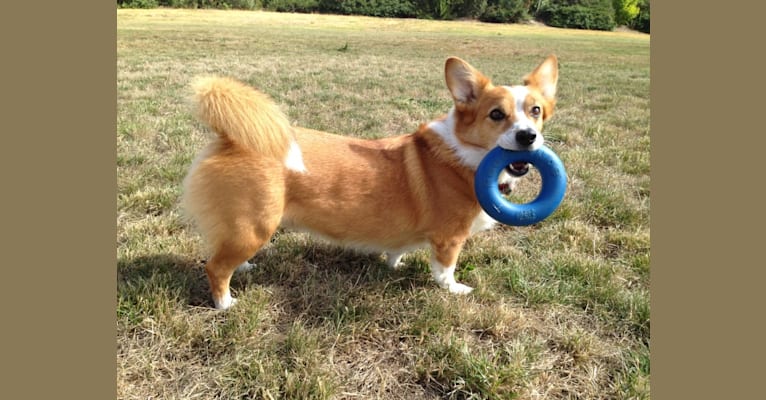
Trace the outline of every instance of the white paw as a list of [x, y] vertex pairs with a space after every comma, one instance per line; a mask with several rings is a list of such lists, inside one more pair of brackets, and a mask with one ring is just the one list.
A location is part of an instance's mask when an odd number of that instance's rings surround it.
[[395, 270], [400, 268], [405, 265], [404, 264], [401, 260], [403, 257], [403, 253], [386, 253], [386, 262], [387, 264], [390, 268]]
[[394, 264], [393, 265], [389, 264], [389, 267], [394, 270], [397, 270], [401, 268], [405, 265], [404, 263], [400, 261]]
[[459, 283], [453, 283], [448, 286], [448, 288], [449, 292], [455, 294], [462, 294], [462, 295], [471, 293], [473, 290], [473, 288], [463, 284]]
[[237, 267], [236, 272], [246, 272], [252, 270], [255, 266], [255, 264], [253, 264], [247, 261], [244, 262]]
[[219, 310], [225, 310], [231, 307], [239, 301], [231, 296], [230, 293], [226, 293], [220, 300], [214, 299], [215, 308]]

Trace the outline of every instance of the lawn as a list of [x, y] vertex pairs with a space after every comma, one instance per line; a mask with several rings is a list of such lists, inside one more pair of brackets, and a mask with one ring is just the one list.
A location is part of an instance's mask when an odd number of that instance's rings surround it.
[[[117, 11], [117, 228], [117, 386], [119, 399], [257, 398], [262, 399], [649, 399], [650, 294], [649, 35], [626, 32], [591, 32], [526, 25], [501, 25], [464, 21], [433, 21], [235, 11], [122, 9]], [[560, 66], [557, 111], [545, 130], [548, 145], [563, 159], [570, 178], [565, 201], [551, 217], [531, 227], [500, 226], [472, 237], [458, 262], [458, 279], [477, 289], [468, 296], [451, 295], [431, 282], [426, 249], [407, 255], [403, 269], [389, 271], [379, 254], [366, 254], [338, 248], [296, 232], [280, 231], [253, 260], [259, 267], [234, 277], [231, 287], [241, 302], [225, 313], [213, 310], [203, 267], [207, 255], [199, 237], [183, 217], [178, 202], [182, 180], [195, 155], [207, 142], [207, 131], [192, 118], [187, 101], [193, 76], [211, 73], [235, 77], [254, 85], [277, 100], [294, 124], [353, 136], [373, 138], [407, 133], [448, 111], [451, 101], [444, 83], [443, 68], [447, 56], [461, 56], [500, 84], [514, 84], [551, 52], [559, 56]], [[537, 175], [533, 174], [516, 196], [530, 199], [536, 192]]]

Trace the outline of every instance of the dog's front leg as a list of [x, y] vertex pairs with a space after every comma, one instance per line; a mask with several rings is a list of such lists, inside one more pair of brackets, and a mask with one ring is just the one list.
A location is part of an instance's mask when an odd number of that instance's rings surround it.
[[498, 179], [498, 187], [501, 193], [505, 195], [510, 195], [516, 187], [519, 178], [511, 175], [504, 169], [501, 172]]
[[443, 240], [431, 240], [432, 257], [431, 258], [431, 268], [432, 274], [437, 284], [443, 288], [448, 289], [451, 293], [462, 294], [468, 294], [474, 289], [464, 284], [456, 282], [454, 275], [459, 254], [466, 239], [462, 238], [458, 239], [452, 238]]

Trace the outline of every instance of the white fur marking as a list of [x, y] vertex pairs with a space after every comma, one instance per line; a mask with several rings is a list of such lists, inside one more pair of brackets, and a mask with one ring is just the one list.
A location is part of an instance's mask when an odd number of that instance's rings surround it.
[[253, 269], [255, 265], [247, 261], [245, 261], [237, 267], [236, 272], [245, 272], [249, 271]]
[[348, 238], [344, 239], [335, 239], [325, 235], [319, 231], [310, 229], [300, 224], [293, 220], [283, 218], [280, 223], [280, 227], [294, 231], [306, 233], [313, 238], [319, 240], [346, 248], [362, 252], [378, 253], [382, 252], [386, 253], [387, 259], [390, 259], [389, 255], [403, 254], [428, 246], [428, 242], [417, 242], [409, 244], [393, 249], [389, 247], [375, 243], [356, 241]]
[[402, 256], [403, 258], [404, 252], [403, 251], [386, 251], [386, 261], [389, 267], [393, 269], [397, 269], [405, 265], [401, 262]]
[[481, 210], [477, 216], [472, 222], [471, 231], [472, 234], [481, 231], [486, 230], [491, 228], [495, 225], [496, 221], [489, 216], [484, 210]]
[[237, 300], [233, 298], [228, 290], [224, 294], [221, 299], [214, 299], [215, 308], [221, 310], [225, 310], [236, 304]]
[[468, 294], [474, 289], [464, 284], [456, 282], [454, 277], [455, 265], [448, 266], [446, 267], [439, 263], [433, 256], [431, 262], [432, 275], [439, 286], [443, 288], [448, 289], [450, 293], [459, 294]]
[[471, 168], [476, 169], [489, 150], [481, 148], [462, 144], [456, 136], [454, 130], [455, 124], [454, 105], [450, 110], [446, 118], [442, 120], [432, 121], [426, 126], [431, 130], [439, 135], [449, 147], [453, 149], [460, 160], [463, 164]]
[[293, 141], [290, 146], [290, 148], [285, 159], [285, 166], [289, 169], [296, 172], [303, 173], [307, 172], [306, 168], [303, 161], [301, 149], [297, 143]]
[[[515, 115], [516, 119], [511, 127], [498, 138], [497, 145], [503, 148], [510, 150], [522, 151], [527, 150], [533, 151], [539, 149], [543, 144], [543, 137], [536, 127], [533, 121], [529, 119], [525, 111], [524, 106], [526, 99], [529, 94], [529, 90], [523, 86], [504, 86], [512, 95], [515, 101]], [[522, 130], [530, 130], [537, 134], [535, 141], [529, 146], [522, 146], [516, 140], [516, 133]]]

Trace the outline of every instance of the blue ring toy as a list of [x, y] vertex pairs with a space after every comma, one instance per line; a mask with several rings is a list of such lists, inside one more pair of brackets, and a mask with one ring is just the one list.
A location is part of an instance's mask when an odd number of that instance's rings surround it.
[[[536, 151], [514, 151], [496, 147], [489, 152], [481, 161], [475, 174], [474, 189], [481, 207], [494, 219], [507, 225], [524, 226], [536, 223], [548, 217], [560, 205], [565, 193], [567, 182], [566, 172], [560, 159], [548, 146], [543, 146]], [[524, 204], [515, 204], [503, 197], [498, 187], [497, 181], [501, 172], [505, 167], [514, 162], [526, 162], [534, 165], [540, 174], [542, 182], [542, 187], [537, 197], [531, 202]]]

